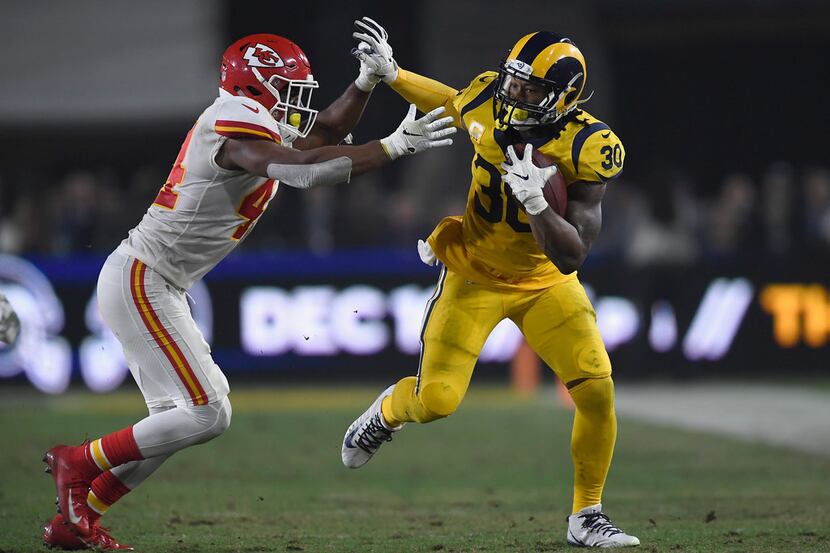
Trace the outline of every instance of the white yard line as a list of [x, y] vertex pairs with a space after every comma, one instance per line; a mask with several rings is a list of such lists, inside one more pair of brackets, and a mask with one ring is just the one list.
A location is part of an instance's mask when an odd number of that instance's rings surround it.
[[749, 441], [761, 442], [824, 455], [830, 455], [830, 393], [790, 387], [777, 387], [765, 384], [717, 383], [623, 384], [616, 386], [616, 410], [622, 418], [637, 419], [648, 422], [725, 435]]

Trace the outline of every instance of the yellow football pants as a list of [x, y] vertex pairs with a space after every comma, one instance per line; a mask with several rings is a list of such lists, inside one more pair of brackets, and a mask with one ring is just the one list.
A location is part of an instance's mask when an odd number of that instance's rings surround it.
[[401, 379], [382, 406], [383, 415], [392, 426], [407, 422], [428, 422], [451, 415], [455, 411], [465, 395], [477, 358], [490, 332], [503, 318], [510, 318], [522, 332], [530, 345], [568, 387], [576, 406], [571, 447], [575, 473], [574, 512], [599, 502], [613, 452], [616, 435], [616, 423], [610, 361], [597, 328], [595, 313], [579, 281], [574, 279], [537, 291], [505, 291], [492, 289], [466, 280], [456, 273], [443, 268], [436, 289], [426, 308], [421, 335], [422, 348], [418, 376]]

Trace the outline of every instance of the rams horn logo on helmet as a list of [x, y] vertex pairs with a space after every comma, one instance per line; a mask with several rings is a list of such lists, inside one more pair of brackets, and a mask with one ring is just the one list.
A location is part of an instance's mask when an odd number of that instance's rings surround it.
[[243, 57], [251, 67], [268, 67], [270, 68], [283, 67], [284, 63], [278, 54], [271, 48], [258, 42], [256, 45], [248, 47]]

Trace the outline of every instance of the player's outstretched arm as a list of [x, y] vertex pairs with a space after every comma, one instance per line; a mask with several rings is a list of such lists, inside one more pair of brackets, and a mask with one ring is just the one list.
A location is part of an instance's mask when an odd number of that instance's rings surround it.
[[349, 181], [351, 175], [358, 175], [380, 167], [401, 156], [415, 154], [432, 148], [452, 145], [452, 139], [448, 137], [456, 132], [451, 117], [440, 118], [444, 109], [437, 109], [415, 120], [416, 106], [411, 105], [408, 113], [395, 132], [383, 139], [356, 146], [327, 146], [304, 151], [283, 147], [268, 140], [231, 138], [225, 142], [216, 157], [216, 161], [220, 167], [230, 170], [243, 170], [253, 174], [278, 180], [291, 187], [302, 188]]
[[445, 108], [447, 115], [453, 117], [455, 126], [460, 126], [460, 119], [453, 106], [453, 100], [457, 94], [457, 90], [442, 83], [406, 70], [400, 69], [393, 56], [393, 50], [388, 41], [388, 34], [382, 26], [370, 18], [364, 17], [354, 22], [356, 29], [352, 36], [358, 41], [357, 47], [352, 50], [352, 54], [360, 61], [359, 75], [355, 82], [358, 89], [370, 91], [381, 81], [387, 84], [407, 101], [416, 105], [420, 111], [425, 113], [442, 106]]
[[[294, 140], [294, 147], [303, 150], [329, 145], [339, 144], [358, 124], [372, 91], [381, 79], [394, 80], [397, 72], [397, 66], [392, 55], [392, 50], [386, 41], [387, 35], [385, 29], [368, 17], [355, 22], [358, 30], [372, 32], [372, 37], [367, 36], [374, 46], [370, 45], [361, 39], [357, 48], [352, 49], [352, 54], [360, 60], [360, 71], [357, 79], [349, 85], [342, 95], [319, 113], [314, 126], [306, 138]], [[432, 109], [422, 110], [426, 113]], [[366, 52], [372, 53], [370, 58]]]
[[501, 167], [506, 171], [502, 178], [518, 201], [522, 203], [528, 215], [532, 233], [539, 247], [562, 273], [569, 274], [579, 269], [586, 257], [593, 241], [601, 230], [601, 202], [606, 186], [600, 183], [577, 182], [568, 186], [568, 210], [564, 218], [551, 209], [544, 198], [543, 189], [545, 183], [557, 170], [555, 166], [541, 168], [532, 163], [532, 146], [527, 144], [523, 158], [518, 157], [512, 146], [508, 146], [507, 157], [512, 163], [505, 162]]
[[317, 119], [307, 137], [296, 139], [293, 143], [293, 147], [300, 150], [307, 150], [324, 146], [339, 144], [357, 125], [362, 115], [371, 93], [360, 90], [354, 83], [350, 83], [342, 95], [335, 100], [326, 108], [319, 113]]
[[[392, 50], [387, 41], [388, 36], [384, 28], [369, 18], [354, 22], [360, 31], [353, 34], [363, 36], [371, 42], [372, 46], [360, 39], [358, 47], [352, 50], [352, 54], [361, 61], [358, 78], [347, 87], [343, 94], [318, 114], [317, 119], [308, 136], [294, 141], [293, 146], [298, 149], [305, 150], [330, 145], [338, 145], [356, 127], [362, 115], [374, 86], [383, 79], [390, 83], [396, 78], [397, 66], [392, 55]], [[437, 106], [423, 110], [426, 114]], [[371, 57], [366, 54], [371, 51]]]

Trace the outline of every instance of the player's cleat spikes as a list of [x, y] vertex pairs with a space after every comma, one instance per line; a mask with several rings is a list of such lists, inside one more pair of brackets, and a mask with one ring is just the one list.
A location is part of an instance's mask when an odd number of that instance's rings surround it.
[[89, 549], [89, 546], [82, 541], [72, 530], [60, 514], [58, 514], [49, 522], [44, 526], [43, 542], [47, 547], [68, 550], [72, 550]]
[[582, 547], [592, 547], [609, 548], [639, 546], [640, 542], [637, 537], [626, 534], [612, 523], [608, 517], [602, 512], [602, 504], [597, 504], [585, 508], [567, 518], [568, 524], [567, 541], [570, 545]]
[[96, 524], [92, 525], [90, 535], [82, 538], [69, 523], [61, 515], [57, 515], [44, 527], [43, 542], [47, 547], [66, 550], [75, 550], [92, 549], [98, 551], [133, 550], [132, 546], [125, 544], [121, 544], [110, 534], [109, 530]]
[[393, 392], [394, 384], [383, 391], [363, 414], [350, 425], [344, 436], [341, 451], [341, 458], [344, 465], [349, 468], [359, 468], [368, 462], [383, 442], [391, 441], [393, 433], [401, 429], [403, 424], [396, 427], [389, 427], [383, 417], [381, 411], [382, 400]]
[[99, 551], [127, 550], [132, 551], [133, 549], [132, 545], [121, 544], [110, 534], [108, 529], [97, 525], [97, 522], [92, 528], [92, 535], [81, 539], [92, 549]]

